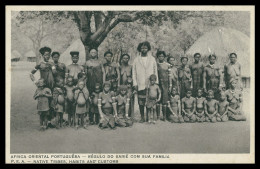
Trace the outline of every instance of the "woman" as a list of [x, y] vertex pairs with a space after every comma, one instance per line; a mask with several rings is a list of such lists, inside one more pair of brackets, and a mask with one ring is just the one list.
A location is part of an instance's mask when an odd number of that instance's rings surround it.
[[95, 87], [98, 82], [102, 87], [103, 83], [103, 73], [104, 71], [102, 63], [98, 60], [98, 53], [96, 49], [92, 48], [91, 50], [90, 48], [90, 56], [91, 56], [90, 60], [86, 61], [85, 66], [85, 72], [87, 72], [87, 80], [86, 84], [90, 94], [91, 94], [95, 91]]
[[44, 60], [37, 65], [35, 67], [31, 72], [30, 77], [33, 82], [35, 82], [34, 74], [38, 71], [36, 70], [40, 70], [40, 78], [44, 79], [45, 83], [46, 83], [46, 87], [47, 87], [52, 90], [54, 86], [54, 78], [53, 74], [57, 73], [56, 72], [56, 68], [54, 64], [55, 63], [49, 62], [51, 52], [51, 48], [47, 47], [44, 47], [39, 50]]

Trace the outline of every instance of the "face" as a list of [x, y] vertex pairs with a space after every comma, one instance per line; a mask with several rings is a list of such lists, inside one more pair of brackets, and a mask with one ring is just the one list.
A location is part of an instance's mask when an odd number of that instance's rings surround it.
[[93, 50], [90, 50], [90, 55], [92, 59], [96, 58], [97, 56], [97, 51], [95, 49], [91, 49]]
[[39, 80], [38, 83], [38, 87], [43, 87], [44, 85], [44, 81], [43, 80]]
[[209, 60], [210, 64], [214, 64], [216, 60], [216, 58], [214, 57], [210, 57]]
[[155, 83], [155, 79], [150, 79], [150, 82], [153, 86]]
[[201, 57], [201, 56], [197, 54], [197, 55], [194, 56], [194, 58], [195, 62], [199, 62]]
[[110, 85], [105, 85], [104, 87], [104, 91], [107, 92], [109, 92], [110, 88]]
[[112, 57], [113, 56], [109, 53], [105, 55], [105, 58], [107, 62], [111, 62]]
[[181, 63], [183, 64], [181, 65], [187, 65], [188, 60], [189, 59], [186, 58], [182, 59]]
[[141, 53], [143, 54], [147, 54], [148, 50], [148, 47], [146, 46], [142, 46], [141, 49]]
[[73, 84], [73, 79], [71, 78], [67, 80], [69, 81], [66, 83], [70, 86], [74, 85]]
[[79, 88], [82, 89], [84, 88], [84, 82], [80, 81], [78, 85]]
[[60, 56], [57, 54], [55, 54], [55, 56], [54, 54], [52, 58], [55, 63], [58, 62]]
[[232, 63], [236, 63], [237, 59], [235, 55], [233, 54], [229, 57], [230, 59], [231, 64]]
[[192, 94], [191, 91], [189, 91], [185, 94], [187, 95], [185, 96], [189, 98], [191, 95]]
[[203, 92], [202, 94], [202, 90], [198, 90], [198, 94], [197, 92], [198, 97], [202, 96]]
[[96, 86], [95, 88], [95, 92], [98, 93], [100, 92], [100, 86]]
[[122, 63], [126, 63], [126, 65], [129, 61], [129, 57], [126, 55], [125, 54], [122, 58]]
[[43, 57], [45, 62], [46, 60], [46, 62], [49, 61], [50, 55], [50, 53], [48, 52], [44, 52]]
[[123, 89], [120, 91], [121, 95], [125, 95], [127, 91], [124, 89]]
[[213, 99], [214, 97], [214, 96], [213, 92], [209, 92], [208, 97], [209, 99]]
[[162, 62], [164, 61], [164, 55], [162, 54], [161, 53], [158, 57], [159, 61]]
[[174, 58], [170, 58], [169, 61], [170, 64], [173, 65], [175, 64], [175, 59]]
[[232, 81], [231, 86], [233, 88], [235, 88], [237, 84], [237, 81], [233, 80], [235, 81]]
[[63, 80], [59, 80], [57, 84], [57, 86], [61, 87], [65, 85], [64, 84]]
[[85, 79], [86, 79], [86, 74], [83, 74], [82, 78]]
[[220, 100], [223, 101], [227, 98], [226, 97], [225, 93], [221, 93]]
[[72, 58], [73, 63], [77, 63], [79, 59], [79, 56], [77, 55], [73, 55]]
[[176, 89], [174, 88], [172, 88], [172, 92], [171, 93], [172, 95], [176, 95]]

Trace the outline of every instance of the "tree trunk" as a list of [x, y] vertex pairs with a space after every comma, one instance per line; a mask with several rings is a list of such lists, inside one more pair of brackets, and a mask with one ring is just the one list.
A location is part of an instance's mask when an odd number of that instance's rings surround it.
[[85, 49], [86, 58], [85, 56], [86, 61], [90, 59], [90, 55], [89, 50], [90, 50], [90, 46], [84, 45]]

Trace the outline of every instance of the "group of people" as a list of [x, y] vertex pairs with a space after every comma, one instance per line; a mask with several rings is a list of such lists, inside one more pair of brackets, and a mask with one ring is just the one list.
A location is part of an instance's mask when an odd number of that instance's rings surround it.
[[[181, 57], [181, 66], [177, 67], [175, 58], [171, 56], [166, 56], [165, 51], [157, 51], [156, 55], [158, 61], [150, 54], [151, 47], [149, 42], [146, 41], [139, 44], [137, 48], [139, 54], [135, 58], [132, 65], [128, 64], [131, 56], [125, 53], [120, 56], [119, 64], [112, 62], [113, 53], [109, 51], [104, 53], [105, 63], [99, 62], [97, 49], [93, 48], [89, 50], [90, 58], [84, 65], [78, 65], [79, 55], [79, 51], [70, 51], [72, 62], [69, 66], [59, 62], [60, 53], [56, 52], [52, 52], [49, 47], [44, 47], [39, 50], [44, 60], [31, 71], [30, 77], [37, 87], [34, 97], [38, 101], [37, 108], [40, 119], [40, 130], [45, 130], [50, 126], [58, 128], [68, 125], [77, 129], [80, 127], [87, 128], [87, 120], [89, 125], [97, 125], [102, 129], [106, 128], [127, 127], [132, 126], [135, 121], [134, 114], [134, 109], [135, 93], [138, 97], [138, 103], [141, 116], [140, 122], [156, 123], [160, 118], [162, 113], [162, 121], [168, 121], [176, 123], [189, 122], [210, 122], [234, 120], [238, 121], [246, 119], [242, 111], [241, 67], [237, 60], [237, 56], [234, 52], [229, 55], [230, 63], [224, 66], [224, 71], [215, 65], [216, 56], [213, 54], [209, 56], [209, 64], [205, 66], [200, 62], [201, 55], [198, 53], [194, 54], [194, 63], [189, 66], [187, 57]], [[40, 71], [40, 79], [36, 81], [33, 74], [38, 70]], [[63, 116], [64, 112], [68, 114], [68, 120], [64, 121]], [[55, 120], [55, 125], [50, 121]], [[48, 60], [52, 57], [53, 62]]]

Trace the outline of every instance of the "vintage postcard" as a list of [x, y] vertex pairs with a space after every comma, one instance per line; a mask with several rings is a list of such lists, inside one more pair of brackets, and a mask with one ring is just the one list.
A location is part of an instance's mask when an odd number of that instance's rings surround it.
[[143, 163], [255, 163], [255, 6], [250, 6], [6, 6], [6, 137], [6, 163], [17, 164], [86, 164]]

